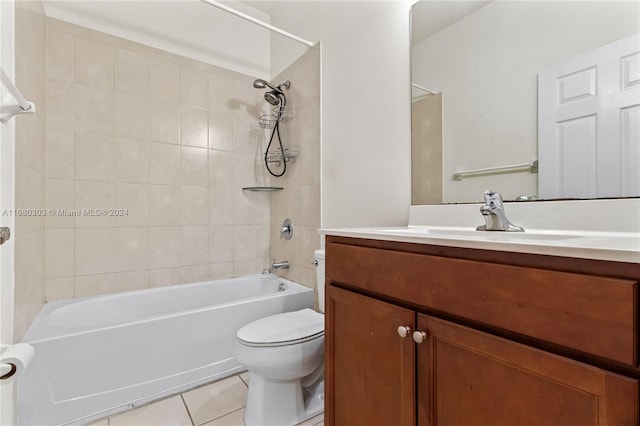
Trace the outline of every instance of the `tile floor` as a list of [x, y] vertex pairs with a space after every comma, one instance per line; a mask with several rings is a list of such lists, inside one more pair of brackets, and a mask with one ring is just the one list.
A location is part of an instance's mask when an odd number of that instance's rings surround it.
[[[240, 426], [244, 426], [243, 420], [249, 376], [248, 371], [207, 385], [205, 385], [191, 390], [129, 411], [92, 422], [87, 426]], [[322, 414], [304, 422], [299, 426], [323, 426], [324, 422]]]

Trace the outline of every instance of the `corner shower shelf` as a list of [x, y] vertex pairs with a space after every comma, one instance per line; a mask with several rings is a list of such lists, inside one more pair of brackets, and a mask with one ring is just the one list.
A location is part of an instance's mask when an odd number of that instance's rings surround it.
[[272, 114], [263, 114], [258, 117], [258, 124], [260, 128], [267, 129], [273, 129], [275, 125], [278, 121], [282, 123], [286, 122], [293, 118], [294, 110], [292, 106], [276, 106], [272, 108]]
[[277, 149], [265, 153], [267, 163], [274, 163], [279, 166], [280, 166], [283, 160], [287, 162], [294, 162], [299, 152], [299, 147], [296, 145], [291, 145], [287, 146], [283, 146], [283, 150]]
[[258, 186], [256, 187], [243, 187], [242, 190], [257, 192], [270, 192], [279, 191], [284, 189], [283, 187], [265, 186]]

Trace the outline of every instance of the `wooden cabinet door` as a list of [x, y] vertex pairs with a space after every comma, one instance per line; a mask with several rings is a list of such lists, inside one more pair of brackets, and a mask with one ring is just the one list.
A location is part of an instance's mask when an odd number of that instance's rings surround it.
[[[415, 426], [415, 345], [410, 334], [414, 331], [415, 312], [329, 285], [326, 296], [325, 375], [325, 424], [333, 426], [369, 426], [376, 425]], [[399, 326], [406, 326], [411, 329], [403, 339], [399, 334]]]
[[448, 322], [423, 315], [418, 315], [418, 330], [427, 331], [429, 338], [417, 346], [418, 380], [418, 426], [541, 426], [569, 425], [590, 426], [638, 426], [639, 382], [584, 364]]

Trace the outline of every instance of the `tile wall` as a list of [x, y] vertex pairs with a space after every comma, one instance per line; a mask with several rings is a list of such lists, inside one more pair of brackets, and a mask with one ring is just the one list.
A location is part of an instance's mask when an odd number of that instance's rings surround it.
[[[45, 19], [42, 1], [15, 1], [15, 83], [27, 100], [35, 103], [37, 113], [33, 115], [19, 115], [14, 117], [15, 123], [15, 210], [22, 209], [34, 212], [45, 208], [45, 124], [46, 120], [45, 95]], [[45, 297], [45, 217], [38, 215], [33, 216], [17, 216], [12, 234], [15, 244], [15, 252], [14, 339], [19, 342], [44, 303]]]
[[[315, 250], [321, 248], [321, 238], [318, 232], [320, 225], [320, 57], [320, 46], [316, 45], [292, 64], [272, 81], [278, 84], [289, 79], [292, 87], [286, 92], [288, 104], [294, 107], [293, 118], [284, 124], [287, 143], [298, 146], [299, 155], [294, 162], [288, 164], [286, 174], [280, 178], [271, 178], [271, 183], [276, 186], [281, 186], [286, 189], [271, 194], [271, 249], [272, 257], [279, 261], [288, 259], [291, 269], [277, 271], [278, 274], [310, 287], [316, 287], [316, 270], [312, 264]], [[291, 218], [295, 230], [291, 240], [280, 239], [281, 222], [286, 218]]]
[[[253, 78], [54, 19], [47, 19], [47, 45], [46, 208], [57, 212], [46, 217], [46, 300], [89, 296], [261, 272], [269, 265], [270, 195], [244, 192], [241, 187], [269, 184], [261, 163], [262, 141], [252, 127], [256, 124], [257, 108], [262, 108], [262, 93], [252, 87]], [[112, 211], [115, 216], [89, 215], [84, 209]]]

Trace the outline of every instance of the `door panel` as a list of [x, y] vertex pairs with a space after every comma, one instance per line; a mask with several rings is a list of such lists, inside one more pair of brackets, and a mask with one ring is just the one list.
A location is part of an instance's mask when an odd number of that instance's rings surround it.
[[418, 346], [418, 425], [447, 426], [528, 426], [580, 425], [585, 426], [634, 426], [638, 424], [638, 381], [630, 379], [571, 360], [451, 323], [418, 314], [418, 330], [428, 330], [429, 340]]
[[640, 35], [637, 34], [562, 61], [540, 71], [538, 79], [539, 95], [539, 198], [564, 198], [628, 197], [640, 195], [640, 135], [638, 131], [638, 110], [640, 103]]
[[399, 326], [408, 326], [413, 332], [415, 320], [415, 312], [328, 285], [326, 300], [326, 368], [325, 383], [326, 389], [325, 424], [337, 426], [363, 426], [380, 425], [415, 426], [415, 345], [409, 332], [406, 338], [400, 337], [397, 330]]

